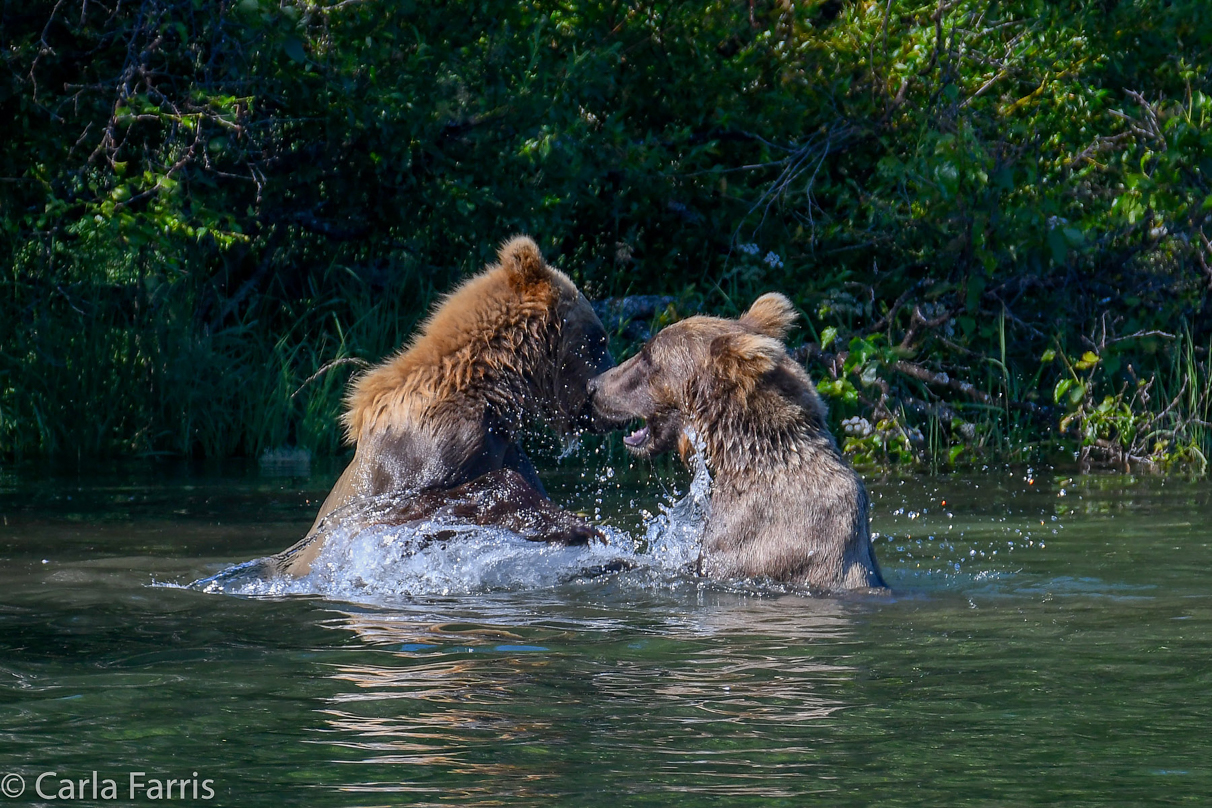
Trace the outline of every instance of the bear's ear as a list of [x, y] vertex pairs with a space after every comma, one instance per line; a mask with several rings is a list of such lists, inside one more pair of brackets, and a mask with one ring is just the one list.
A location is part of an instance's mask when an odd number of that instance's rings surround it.
[[741, 332], [726, 334], [713, 339], [710, 348], [710, 356], [716, 373], [730, 381], [747, 387], [763, 375], [774, 369], [785, 354], [782, 344], [772, 338], [756, 334]]
[[502, 244], [498, 254], [499, 264], [509, 275], [516, 285], [526, 287], [550, 280], [550, 273], [536, 244], [531, 238], [519, 235]]
[[788, 298], [778, 293], [767, 293], [758, 298], [739, 320], [741, 324], [753, 330], [772, 338], [782, 340], [793, 323], [798, 319], [799, 315]]

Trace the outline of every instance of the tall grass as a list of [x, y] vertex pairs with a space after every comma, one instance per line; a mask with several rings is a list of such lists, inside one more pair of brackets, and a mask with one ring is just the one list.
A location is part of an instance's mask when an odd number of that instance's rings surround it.
[[[831, 425], [840, 438], [843, 434], [842, 421], [860, 415], [872, 426], [866, 434], [844, 436], [843, 447], [862, 466], [901, 464], [933, 472], [992, 463], [1047, 464], [1151, 472], [1175, 470], [1206, 474], [1212, 454], [1212, 344], [1198, 345], [1191, 322], [1183, 320], [1173, 334], [1153, 331], [1151, 344], [1124, 350], [1124, 340], [1085, 338], [1077, 355], [1068, 356], [1060, 341], [1033, 365], [1015, 364], [1007, 355], [1004, 317], [997, 322], [998, 355], [972, 362], [965, 371], [979, 401], [963, 395], [944, 397], [916, 379], [896, 378], [898, 353], [873, 351], [854, 361], [856, 339], [849, 353], [826, 358], [822, 366], [811, 367], [831, 408]], [[841, 379], [828, 379], [840, 364], [847, 369]], [[884, 403], [876, 404], [875, 394], [882, 389]]]
[[[1159, 426], [1164, 430], [1168, 425], [1173, 431], [1173, 440], [1176, 456], [1197, 469], [1200, 474], [1206, 474], [1212, 451], [1212, 423], [1209, 418], [1212, 413], [1212, 338], [1202, 352], [1198, 351], [1191, 329], [1185, 326], [1181, 332], [1178, 344], [1173, 353], [1172, 371], [1162, 383], [1162, 388], [1168, 391], [1180, 385], [1171, 400], [1176, 405], [1169, 423]], [[1198, 361], [1198, 353], [1202, 353], [1206, 361]]]
[[342, 441], [336, 419], [346, 382], [358, 365], [340, 362], [317, 376], [318, 371], [337, 360], [354, 357], [373, 362], [400, 346], [436, 294], [427, 278], [404, 267], [383, 286], [372, 286], [351, 273], [335, 278], [324, 294], [291, 301], [266, 295], [243, 308], [238, 318], [213, 332], [195, 318], [202, 290], [188, 281], [162, 285], [150, 296], [137, 284], [47, 284], [8, 278], [0, 307], [0, 409], [0, 457], [128, 455], [256, 456], [266, 449], [286, 444], [303, 446], [321, 455], [337, 452]]
[[[201, 457], [254, 456], [281, 446], [299, 446], [321, 457], [342, 451], [338, 417], [348, 381], [360, 363], [374, 362], [400, 347], [454, 275], [397, 259], [375, 274], [359, 270], [353, 259], [308, 272], [303, 289], [263, 288], [244, 300], [216, 295], [216, 284], [197, 275], [203, 264], [166, 244], [154, 252], [130, 253], [111, 243], [51, 272], [45, 255], [26, 255], [0, 274], [0, 459], [36, 456], [172, 455]], [[996, 322], [996, 353], [974, 360], [968, 370], [985, 403], [956, 395], [944, 398], [920, 381], [896, 377], [893, 367], [901, 355], [889, 347], [869, 353], [864, 361], [847, 365], [848, 387], [832, 385], [831, 427], [859, 462], [900, 463], [932, 471], [995, 462], [1071, 462], [1078, 457], [1120, 468], [1183, 468], [1205, 473], [1212, 453], [1212, 345], [1197, 345], [1196, 330], [1185, 325], [1153, 350], [1122, 354], [1123, 367], [1112, 373], [1103, 359], [1083, 372], [1084, 397], [1053, 396], [1061, 361], [1024, 367], [1014, 356], [1004, 313]], [[865, 439], [843, 437], [842, 418], [865, 415], [878, 429]], [[885, 415], [877, 417], [870, 408], [872, 380], [884, 379], [891, 394]], [[770, 288], [759, 278], [735, 284], [735, 300], [748, 301]], [[717, 308], [718, 300], [686, 290], [686, 311]], [[809, 318], [803, 333], [818, 340], [826, 325]], [[1009, 404], [1026, 400], [1040, 404], [1033, 413]], [[616, 357], [630, 354], [635, 344], [615, 344]], [[817, 381], [829, 381], [822, 367], [809, 367]], [[295, 249], [279, 260], [292, 261], [307, 252]], [[229, 317], [213, 317], [236, 299]], [[1057, 430], [1059, 419], [1070, 416], [1068, 431]], [[1139, 388], [1133, 388], [1123, 368], [1130, 368]]]

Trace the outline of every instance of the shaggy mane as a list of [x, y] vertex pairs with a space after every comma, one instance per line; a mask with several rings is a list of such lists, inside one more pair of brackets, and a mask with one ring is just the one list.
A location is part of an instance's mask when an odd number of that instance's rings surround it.
[[563, 276], [545, 264], [533, 240], [519, 236], [501, 246], [499, 261], [446, 295], [400, 353], [354, 379], [343, 416], [347, 441], [354, 444], [368, 430], [401, 425], [432, 401], [470, 390], [491, 377], [514, 370], [520, 349], [539, 342], [531, 338], [550, 322]]

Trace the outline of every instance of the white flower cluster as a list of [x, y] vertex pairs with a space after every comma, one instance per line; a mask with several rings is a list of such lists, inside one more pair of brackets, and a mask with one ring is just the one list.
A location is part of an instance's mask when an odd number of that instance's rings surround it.
[[873, 428], [870, 422], [866, 419], [860, 416], [855, 416], [850, 418], [844, 419], [841, 423], [844, 433], [850, 436], [862, 438], [869, 436], [873, 432]]
[[773, 268], [778, 269], [782, 268], [784, 264], [782, 258], [776, 253], [770, 250], [764, 258], [764, 262]]
[[755, 243], [743, 243], [738, 245], [737, 244], [737, 249], [741, 252], [748, 255], [757, 255], [760, 251], [759, 246]]

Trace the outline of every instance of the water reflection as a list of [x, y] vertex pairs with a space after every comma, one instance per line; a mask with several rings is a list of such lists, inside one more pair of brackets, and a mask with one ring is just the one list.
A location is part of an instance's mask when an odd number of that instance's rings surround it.
[[[424, 609], [345, 612], [328, 627], [354, 633], [365, 652], [335, 667], [329, 676], [340, 685], [320, 711], [324, 719], [315, 738], [337, 750], [341, 760], [373, 767], [367, 780], [348, 783], [345, 790], [413, 792], [432, 779], [460, 775], [462, 784], [485, 783], [442, 795], [439, 801], [478, 804], [501, 800], [503, 783], [511, 796], [540, 798], [621, 759], [648, 771], [625, 773], [636, 788], [789, 797], [807, 792], [808, 751], [787, 742], [790, 727], [828, 721], [848, 705], [845, 695], [857, 672], [846, 660], [854, 621], [866, 607], [840, 601], [797, 597], [755, 598], [695, 584], [691, 592], [665, 593], [662, 618], [652, 602], [635, 611], [635, 620], [620, 620], [618, 609], [580, 593], [562, 593], [563, 612], [553, 614], [543, 602], [498, 598], [489, 611], [491, 622], [466, 610], [443, 615]], [[609, 593], [603, 583], [595, 594]]]

